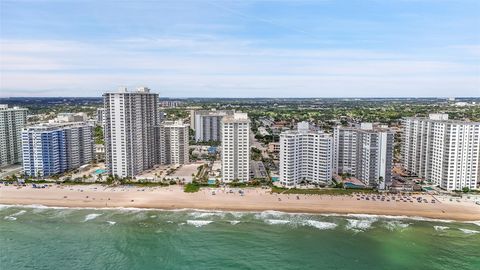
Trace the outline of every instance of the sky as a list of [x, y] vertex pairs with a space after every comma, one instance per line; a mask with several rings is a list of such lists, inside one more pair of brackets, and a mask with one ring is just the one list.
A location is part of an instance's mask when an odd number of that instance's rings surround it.
[[146, 0], [140, 1], [110, 0], [62, 0], [0, 0], [0, 97], [21, 96], [98, 96], [107, 91], [115, 91], [120, 87], [134, 88], [145, 85], [164, 97], [466, 97], [480, 97], [480, 1], [474, 0], [308, 0], [284, 1], [216, 0]]

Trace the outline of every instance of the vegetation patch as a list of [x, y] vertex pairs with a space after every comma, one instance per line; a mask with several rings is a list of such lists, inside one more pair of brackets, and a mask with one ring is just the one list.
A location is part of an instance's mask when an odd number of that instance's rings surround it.
[[184, 186], [184, 192], [188, 193], [192, 193], [197, 192], [200, 190], [201, 185], [199, 183], [193, 182], [191, 183], [189, 183]]
[[311, 194], [326, 195], [350, 195], [356, 193], [371, 193], [375, 194], [379, 193], [378, 191], [371, 189], [326, 189], [328, 188], [322, 189], [318, 188], [314, 189], [298, 189], [294, 188], [290, 189], [278, 187], [273, 186], [271, 190], [272, 193], [291, 194], [303, 194], [307, 195]]

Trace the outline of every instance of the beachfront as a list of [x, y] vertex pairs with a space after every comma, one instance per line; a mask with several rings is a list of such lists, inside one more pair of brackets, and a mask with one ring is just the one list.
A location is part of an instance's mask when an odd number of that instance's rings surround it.
[[39, 205], [63, 207], [92, 207], [96, 208], [107, 207], [115, 208], [121, 207], [169, 209], [181, 209], [186, 208], [212, 210], [250, 211], [259, 211], [272, 210], [290, 212], [316, 213], [359, 214], [390, 215], [395, 216], [414, 216], [438, 219], [448, 219], [462, 221], [471, 221], [480, 220], [480, 206], [475, 204], [474, 199], [451, 200], [449, 196], [434, 196], [423, 194], [417, 196], [422, 197], [421, 202], [417, 201], [418, 197], [399, 197], [399, 195], [385, 195], [383, 201], [375, 195], [375, 200], [372, 200], [373, 195], [357, 196], [303, 195], [270, 193], [270, 189], [252, 188], [243, 189], [243, 195], [239, 193], [239, 189], [204, 188], [195, 193], [184, 193], [181, 186], [159, 187], [108, 187], [100, 185], [87, 185], [59, 186], [55, 185], [42, 189], [35, 189], [30, 187], [2, 186], [0, 188], [0, 204]]

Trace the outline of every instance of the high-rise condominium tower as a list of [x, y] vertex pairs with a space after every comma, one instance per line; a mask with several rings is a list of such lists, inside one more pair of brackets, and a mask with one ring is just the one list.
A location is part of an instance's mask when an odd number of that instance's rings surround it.
[[118, 92], [108, 92], [103, 95], [104, 99], [104, 127], [105, 147], [106, 165], [109, 173], [121, 177], [132, 177], [151, 167], [159, 162], [159, 139], [158, 132], [159, 126], [158, 115], [158, 94], [150, 93], [150, 89], [142, 87], [133, 92], [128, 92], [125, 87]]
[[250, 161], [250, 150], [249, 139], [250, 121], [246, 113], [235, 113], [231, 115], [224, 116], [221, 122], [222, 160], [222, 176], [224, 182], [231, 182], [235, 180], [242, 182], [249, 181], [250, 169], [249, 163]]
[[93, 138], [93, 126], [83, 122], [72, 122], [68, 123], [57, 123], [41, 124], [25, 128], [22, 133], [23, 162], [24, 174], [31, 176], [40, 177], [58, 174], [77, 168], [92, 161], [94, 157]]
[[224, 110], [220, 111], [214, 110], [209, 111], [207, 110], [200, 110], [198, 111], [192, 111], [193, 117], [191, 117], [191, 122], [193, 119], [193, 123], [190, 125], [194, 125], [195, 135], [195, 139], [197, 142], [220, 141], [222, 140], [221, 131], [221, 121], [223, 117], [229, 115], [233, 115], [235, 111]]
[[310, 128], [309, 123], [305, 122], [300, 122], [297, 127], [297, 131], [287, 131], [280, 134], [280, 183], [286, 187], [294, 187], [302, 182], [318, 184], [327, 184], [331, 182], [332, 176], [332, 147], [333, 141], [332, 136], [320, 131], [316, 131]]
[[22, 152], [21, 133], [27, 122], [26, 118], [27, 116], [27, 108], [22, 108], [16, 107], [10, 108], [6, 105], [0, 104], [0, 167], [22, 162]]
[[96, 115], [96, 124], [99, 126], [103, 127], [104, 123], [104, 120], [105, 110], [102, 106], [102, 108], [97, 108]]
[[405, 118], [403, 122], [404, 126], [404, 132], [402, 140], [402, 156], [404, 165], [407, 170], [425, 179], [430, 181], [444, 189], [451, 190], [460, 190], [465, 187], [476, 190], [480, 175], [480, 122], [475, 122], [448, 120], [448, 114], [430, 114], [429, 118]]
[[393, 165], [393, 153], [394, 133], [387, 129], [383, 128], [374, 128], [372, 124], [368, 123], [363, 123], [360, 128], [335, 127], [334, 132], [334, 158], [333, 169], [336, 174], [348, 174], [360, 180], [366, 185], [375, 186], [381, 189], [385, 189], [387, 185], [391, 180]]
[[160, 126], [160, 134], [161, 154], [161, 164], [184, 164], [189, 163], [189, 125], [185, 124], [181, 121], [163, 121]]

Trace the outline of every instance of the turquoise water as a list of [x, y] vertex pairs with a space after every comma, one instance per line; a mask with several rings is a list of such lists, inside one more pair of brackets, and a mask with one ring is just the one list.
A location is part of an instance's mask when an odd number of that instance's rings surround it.
[[102, 169], [98, 169], [94, 171], [93, 174], [97, 175], [98, 174], [102, 174], [108, 172], [106, 170]]
[[208, 212], [191, 210], [169, 211], [126, 209], [70, 209], [35, 207], [12, 207], [2, 206], [0, 210], [0, 269], [223, 269], [414, 269], [480, 269], [480, 228], [479, 224], [389, 218], [363, 215], [341, 216], [291, 214], [269, 211], [258, 213], [220, 212]]
[[365, 186], [357, 185], [349, 182], [345, 182], [344, 184], [345, 188], [365, 188]]

